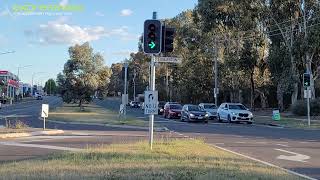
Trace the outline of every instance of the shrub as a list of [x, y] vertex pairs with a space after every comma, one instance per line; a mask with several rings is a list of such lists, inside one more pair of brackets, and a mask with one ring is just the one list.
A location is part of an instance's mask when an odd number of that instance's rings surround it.
[[[291, 110], [293, 114], [300, 116], [306, 116], [307, 114], [307, 100], [299, 100], [294, 104], [292, 105]], [[310, 113], [312, 116], [316, 116], [320, 115], [320, 99], [313, 99], [315, 100], [311, 100], [310, 105]]]

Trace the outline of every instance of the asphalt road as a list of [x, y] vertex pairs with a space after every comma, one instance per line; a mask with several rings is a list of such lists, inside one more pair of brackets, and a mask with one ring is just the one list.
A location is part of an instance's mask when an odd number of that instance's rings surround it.
[[[320, 131], [271, 127], [259, 125], [236, 124], [218, 123], [212, 122], [208, 124], [180, 122], [176, 120], [171, 120], [165, 119], [161, 116], [155, 116], [155, 123], [170, 128], [171, 132], [155, 133], [156, 138], [202, 138], [209, 144], [250, 157], [265, 163], [269, 163], [316, 179], [320, 179]], [[149, 132], [131, 129], [111, 128], [95, 126], [85, 126], [53, 124], [50, 126], [60, 126], [60, 129], [71, 129], [65, 135], [57, 136], [41, 136], [24, 138], [0, 140], [0, 161], [15, 160], [36, 157], [54, 152], [69, 151], [76, 151], [89, 146], [94, 146], [104, 144], [128, 142], [141, 140], [142, 139], [146, 140]], [[17, 114], [26, 114], [36, 118], [40, 111], [41, 102], [34, 102], [30, 104], [18, 105], [19, 111], [12, 107], [7, 111], [1, 110], [0, 116], [6, 114], [14, 113]], [[117, 99], [109, 99], [104, 101], [96, 100], [95, 103], [109, 109], [118, 110], [120, 103]], [[140, 109], [134, 109], [128, 108], [128, 115], [133, 116], [147, 121], [148, 119]], [[62, 102], [57, 98], [53, 97], [49, 97], [43, 100], [54, 106]], [[35, 126], [43, 124], [36, 119], [29, 122]]]
[[[320, 179], [320, 130], [309, 130], [273, 127], [261, 125], [233, 124], [210, 122], [209, 124], [180, 122], [179, 120], [171, 120], [165, 119], [161, 116], [155, 115], [155, 123], [166, 127], [182, 137], [203, 138], [209, 144], [223, 148], [256, 159], [305, 175], [309, 176], [313, 178]], [[96, 101], [97, 104], [108, 108], [119, 108], [120, 102], [115, 99], [110, 99], [107, 101]], [[141, 109], [128, 108], [128, 114], [147, 121], [148, 117], [144, 115]]]

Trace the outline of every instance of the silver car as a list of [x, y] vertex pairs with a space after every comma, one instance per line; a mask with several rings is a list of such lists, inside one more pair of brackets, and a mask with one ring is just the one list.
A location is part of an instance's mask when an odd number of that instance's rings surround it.
[[243, 104], [239, 103], [222, 103], [218, 109], [217, 113], [219, 122], [226, 121], [230, 123], [233, 122], [247, 122], [248, 124], [252, 124], [253, 122], [253, 116], [252, 112], [250, 112], [248, 108], [246, 108]]
[[208, 116], [208, 118], [212, 120], [216, 118], [217, 118], [217, 112], [218, 108], [215, 104], [211, 103], [200, 103], [199, 105], [200, 109], [207, 112]]

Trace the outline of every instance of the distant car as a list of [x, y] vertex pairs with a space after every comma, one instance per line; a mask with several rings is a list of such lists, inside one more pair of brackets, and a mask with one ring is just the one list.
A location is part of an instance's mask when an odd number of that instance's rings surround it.
[[199, 106], [201, 110], [206, 111], [207, 115], [208, 113], [208, 118], [212, 120], [216, 118], [217, 118], [217, 112], [218, 108], [215, 104], [211, 103], [200, 103]]
[[159, 101], [158, 106], [158, 115], [162, 115], [164, 112], [164, 108], [165, 102], [163, 101]]
[[42, 95], [37, 95], [36, 99], [39, 100], [43, 100], [43, 99]]
[[181, 116], [182, 105], [174, 102], [167, 102], [164, 106], [164, 112], [163, 114], [164, 118], [169, 118], [167, 119], [176, 118], [180, 118]]
[[219, 122], [226, 121], [230, 123], [233, 122], [247, 122], [248, 124], [252, 124], [253, 122], [253, 116], [252, 112], [250, 112], [248, 108], [246, 108], [243, 104], [239, 103], [222, 103], [218, 109], [217, 113]]
[[133, 108], [140, 108], [140, 103], [136, 101], [131, 101], [130, 103], [130, 107]]
[[184, 105], [181, 112], [181, 121], [185, 121], [189, 122], [193, 121], [194, 122], [203, 122], [207, 123], [208, 121], [208, 114], [197, 105], [187, 104], [188, 105]]

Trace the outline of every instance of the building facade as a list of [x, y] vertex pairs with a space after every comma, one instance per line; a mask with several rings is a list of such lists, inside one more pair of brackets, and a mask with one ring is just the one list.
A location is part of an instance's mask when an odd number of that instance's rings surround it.
[[12, 73], [8, 71], [2, 70], [0, 70], [0, 94], [2, 99], [5, 98], [15, 98], [19, 90], [19, 88], [18, 77]]

